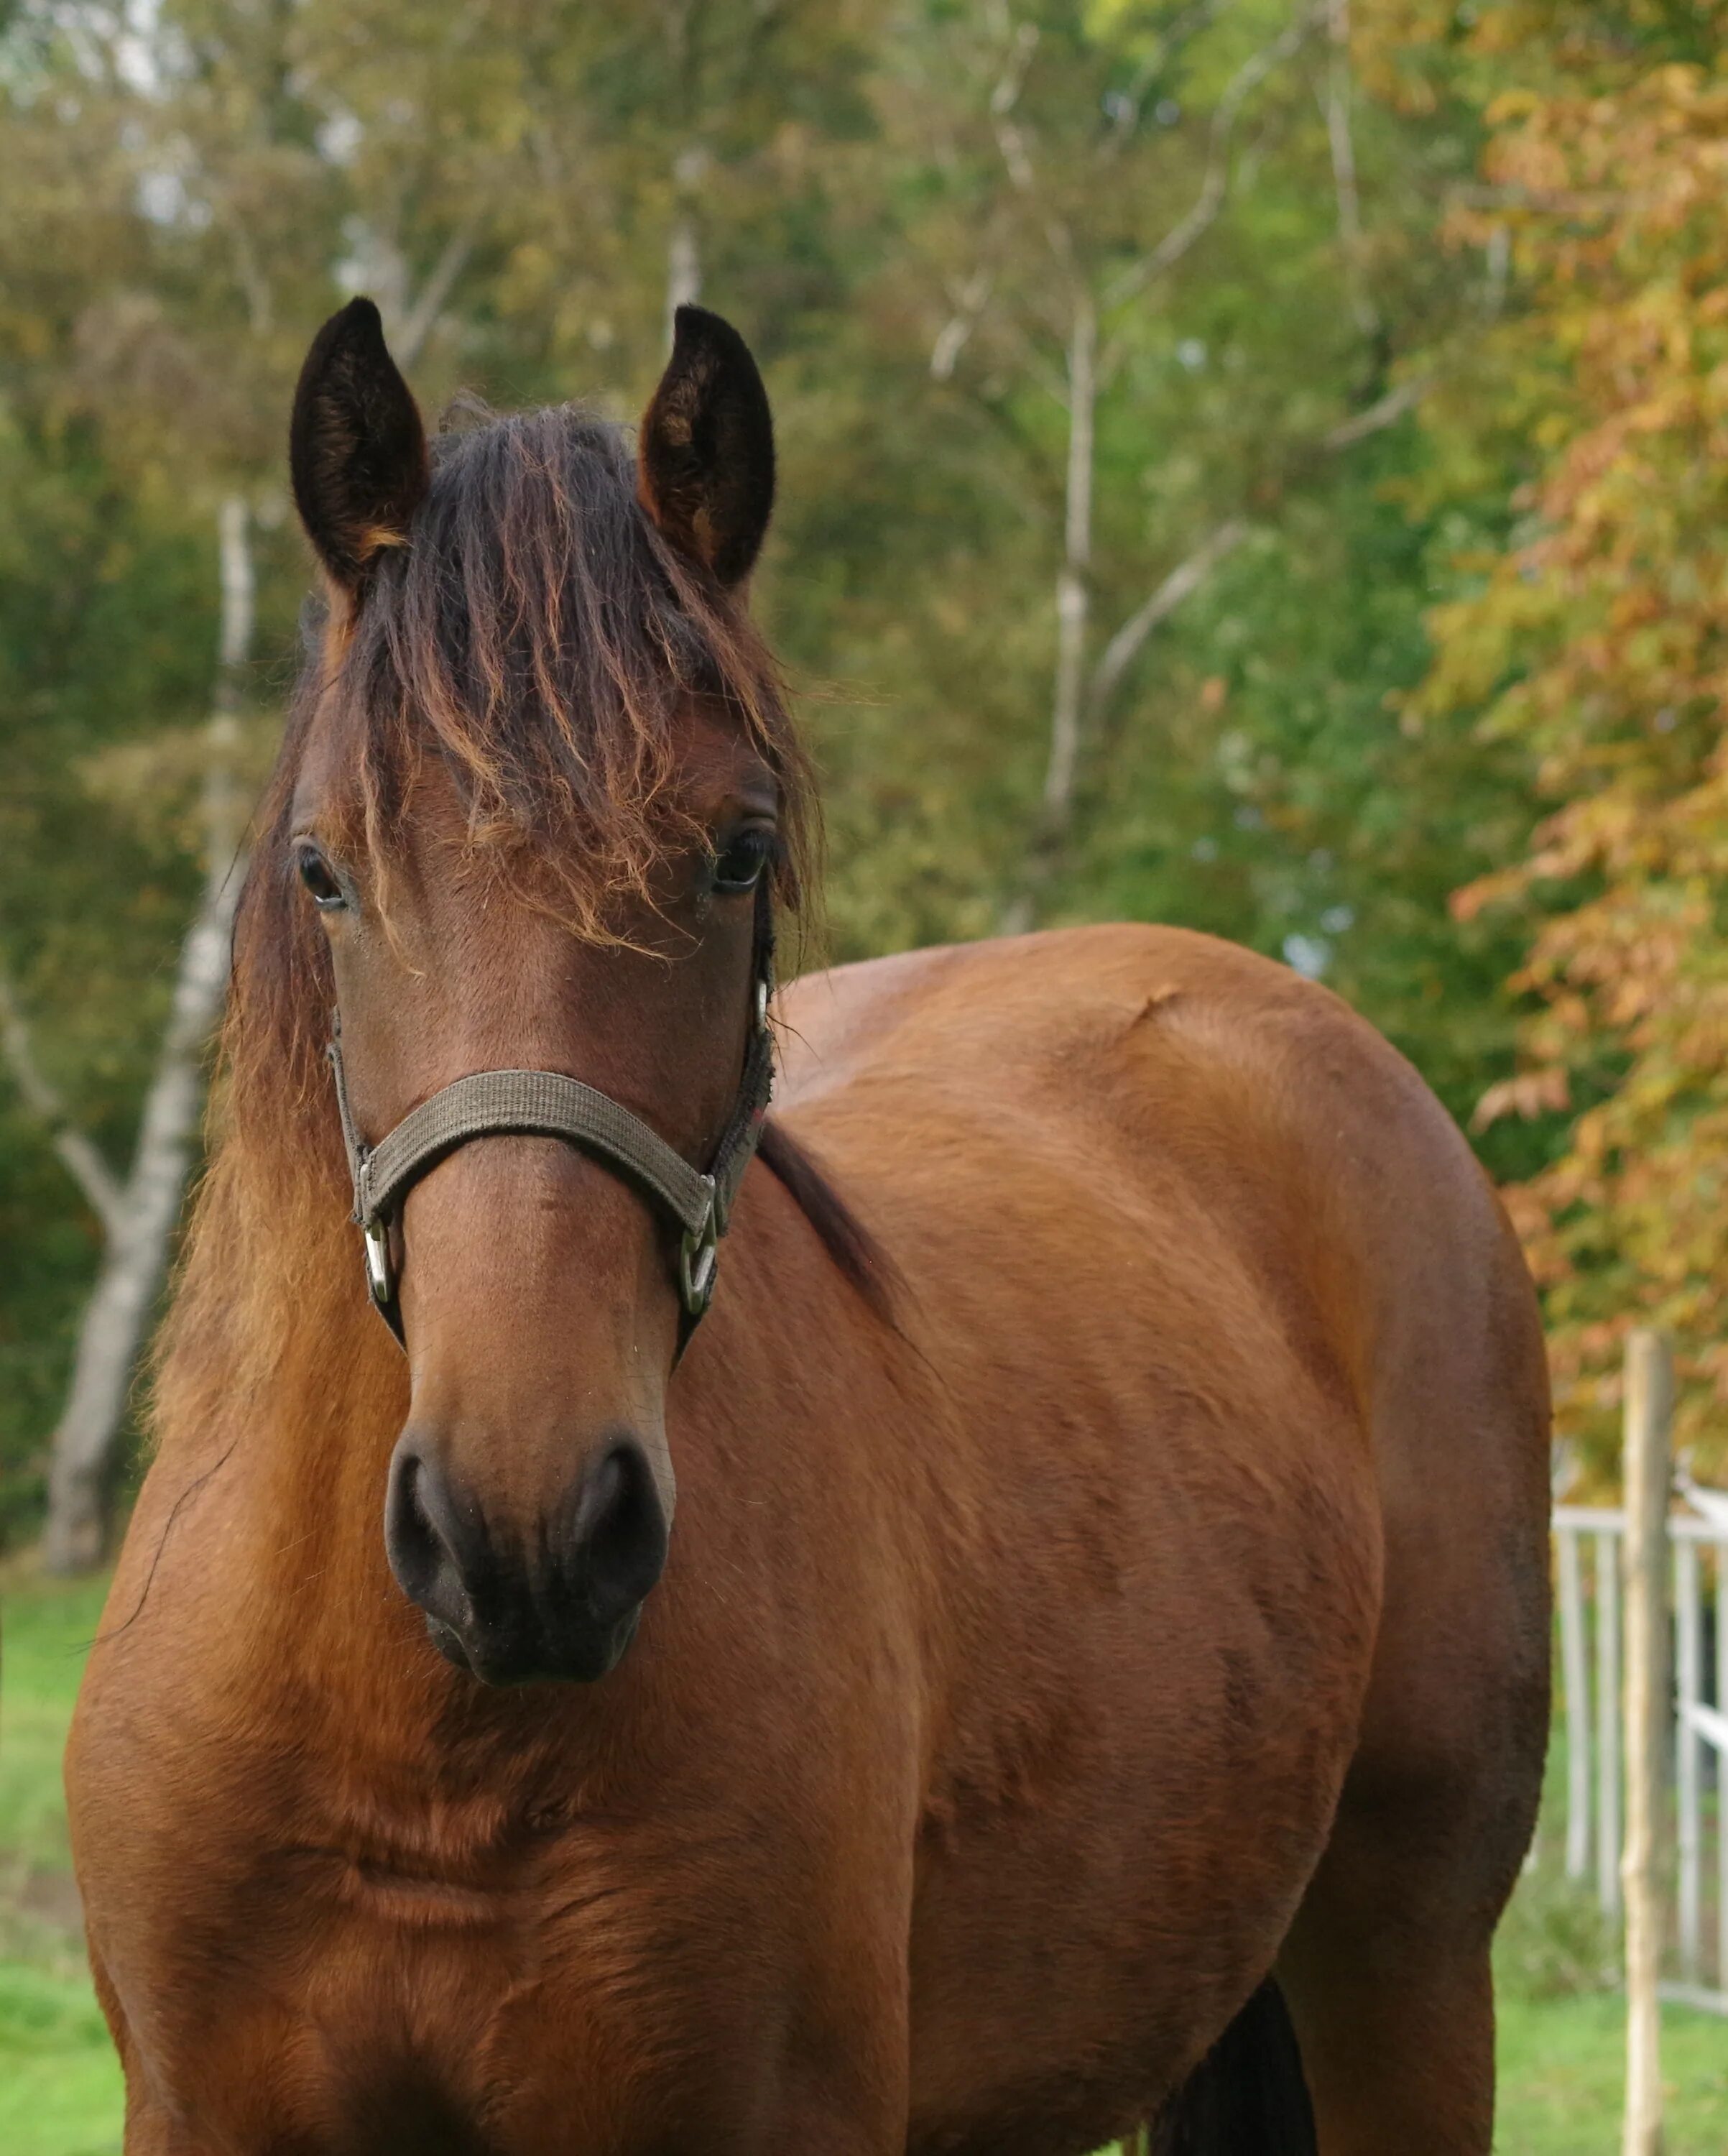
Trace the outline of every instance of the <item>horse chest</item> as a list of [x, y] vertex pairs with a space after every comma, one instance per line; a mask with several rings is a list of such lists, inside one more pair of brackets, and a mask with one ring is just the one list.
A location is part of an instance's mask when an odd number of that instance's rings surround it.
[[690, 1818], [583, 1820], [541, 1834], [507, 1833], [442, 1859], [336, 1845], [304, 1815], [244, 1838], [191, 1806], [148, 1846], [134, 1838], [123, 1859], [134, 1888], [122, 1918], [94, 1943], [150, 2080], [186, 2135], [187, 2156], [399, 2156], [408, 2148], [458, 2156], [651, 2156], [685, 2110], [705, 2118], [705, 2146], [746, 2148], [778, 2076], [787, 1971], [772, 1913], [747, 1935], [743, 1910], [766, 1904], [758, 1853], [732, 1822]]

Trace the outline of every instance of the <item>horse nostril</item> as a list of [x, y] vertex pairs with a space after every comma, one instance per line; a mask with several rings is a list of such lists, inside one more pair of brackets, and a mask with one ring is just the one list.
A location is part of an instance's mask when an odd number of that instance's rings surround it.
[[456, 1521], [447, 1481], [435, 1463], [423, 1457], [408, 1435], [399, 1440], [392, 1457], [387, 1493], [385, 1544], [392, 1571], [403, 1592], [433, 1620], [459, 1631], [473, 1613], [472, 1579], [458, 1552]]
[[617, 1445], [590, 1468], [576, 1492], [567, 1560], [569, 1573], [597, 1621], [608, 1625], [638, 1604], [657, 1584], [664, 1568], [669, 1540], [666, 1520], [647, 1457], [639, 1445], [628, 1440]]
[[478, 1504], [442, 1464], [438, 1439], [422, 1427], [403, 1431], [392, 1454], [386, 1495], [385, 1541], [391, 1570], [402, 1590], [423, 1612], [431, 1643], [457, 1667], [495, 1685], [556, 1676], [592, 1681], [611, 1671], [633, 1635], [638, 1607], [659, 1579], [667, 1551], [668, 1526], [648, 1457], [637, 1440], [622, 1434], [578, 1476], [574, 1490], [546, 1524], [564, 1521], [532, 1556], [514, 1542], [494, 1543]]

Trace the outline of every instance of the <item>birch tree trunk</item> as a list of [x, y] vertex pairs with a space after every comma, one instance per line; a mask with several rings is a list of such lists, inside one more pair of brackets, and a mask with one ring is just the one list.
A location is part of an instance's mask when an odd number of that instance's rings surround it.
[[218, 515], [222, 632], [203, 790], [205, 878], [200, 905], [182, 946], [171, 1008], [146, 1101], [131, 1169], [109, 1213], [101, 1267], [82, 1322], [67, 1403], [53, 1440], [43, 1558], [49, 1571], [69, 1574], [95, 1566], [102, 1557], [116, 1445], [124, 1424], [134, 1372], [167, 1269], [201, 1109], [205, 1049], [223, 1004], [228, 978], [233, 915], [246, 863], [238, 851], [243, 819], [235, 767], [243, 675], [254, 638], [254, 578], [247, 503], [237, 494], [223, 499]]
[[699, 145], [683, 151], [674, 163], [675, 192], [674, 217], [668, 243], [665, 316], [666, 339], [669, 348], [673, 340], [677, 310], [700, 300], [702, 286], [700, 247], [695, 207], [695, 192], [710, 164], [706, 151]]
[[1066, 403], [1069, 421], [1064, 490], [1064, 553], [1056, 583], [1057, 649], [1049, 750], [1038, 825], [1022, 875], [1020, 888], [1002, 911], [1001, 933], [1023, 934], [1034, 925], [1038, 896], [1065, 844], [1072, 818], [1085, 693], [1085, 656], [1090, 615], [1098, 315], [1090, 293], [1083, 290], [1075, 295], [1066, 354]]
[[1069, 424], [1065, 480], [1064, 550], [1057, 583], [1058, 644], [1049, 752], [1043, 793], [1043, 818], [1051, 839], [1060, 839], [1071, 815], [1079, 749], [1090, 598], [1095, 442], [1096, 312], [1090, 294], [1077, 295], [1069, 343], [1067, 375]]

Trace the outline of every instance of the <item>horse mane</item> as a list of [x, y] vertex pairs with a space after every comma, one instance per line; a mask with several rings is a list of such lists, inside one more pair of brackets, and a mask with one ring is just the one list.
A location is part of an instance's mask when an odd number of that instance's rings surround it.
[[885, 1323], [895, 1325], [892, 1296], [899, 1278], [893, 1260], [836, 1187], [818, 1160], [781, 1122], [771, 1116], [762, 1125], [757, 1157], [788, 1191], [843, 1276]]
[[[292, 855], [295, 787], [315, 713], [334, 723], [348, 791], [341, 808], [384, 875], [421, 759], [441, 757], [465, 807], [469, 843], [533, 902], [551, 904], [577, 935], [605, 941], [621, 899], [649, 891], [659, 865], [693, 835], [676, 800], [678, 728], [695, 700], [742, 727], [777, 778], [785, 846], [775, 869], [777, 904], [798, 907], [818, 839], [813, 785], [771, 653], [740, 603], [666, 544], [637, 501], [633, 461], [621, 428], [578, 407], [467, 423], [434, 443], [430, 488], [407, 546], [382, 553], [356, 617], [345, 636], [305, 635], [306, 651], [236, 919], [231, 989], [212, 1106], [218, 1140], [194, 1211], [180, 1291], [159, 1343], [156, 1420], [212, 1406], [216, 1392], [258, 1398], [310, 1309], [346, 1337], [341, 1304], [354, 1300], [346, 1180], [325, 1054], [335, 993], [327, 949], [295, 887]], [[880, 1310], [890, 1270], [871, 1237], [810, 1156], [775, 1123], [761, 1150], [847, 1278]]]

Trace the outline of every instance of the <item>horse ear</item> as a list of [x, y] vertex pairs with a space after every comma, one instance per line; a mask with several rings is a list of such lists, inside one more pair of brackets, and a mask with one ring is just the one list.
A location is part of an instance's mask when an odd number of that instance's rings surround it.
[[290, 424], [290, 461], [295, 498], [306, 533], [335, 585], [356, 596], [370, 565], [382, 549], [406, 544], [411, 519], [428, 490], [428, 466], [424, 431], [417, 405], [386, 346], [378, 309], [369, 299], [356, 298], [325, 323], [311, 345], [298, 382]]
[[736, 585], [749, 573], [766, 534], [774, 497], [774, 450], [769, 403], [756, 364], [740, 334], [721, 318], [700, 307], [682, 305], [676, 310], [674, 349], [668, 367], [644, 415], [638, 439], [638, 494], [644, 508], [669, 544], [710, 570], [722, 585]]

